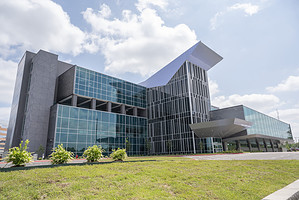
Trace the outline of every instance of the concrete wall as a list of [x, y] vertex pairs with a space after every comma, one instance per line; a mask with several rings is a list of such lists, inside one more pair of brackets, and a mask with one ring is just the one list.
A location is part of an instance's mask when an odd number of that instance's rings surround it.
[[57, 104], [53, 106], [52, 105], [50, 112], [49, 124], [47, 142], [46, 150], [45, 155], [47, 156], [51, 153], [54, 146], [55, 138], [56, 119], [57, 117], [57, 109], [58, 105]]
[[[228, 119], [237, 118], [245, 120], [243, 105], [237, 105], [239, 106], [235, 106], [227, 108], [210, 111], [210, 120], [213, 121], [213, 120]], [[234, 137], [238, 136], [247, 135], [247, 130], [245, 130], [240, 132], [230, 136], [230, 137]]]
[[21, 141], [21, 136], [24, 119], [24, 112], [25, 106], [28, 87], [28, 83], [29, 73], [30, 68], [32, 59], [36, 54], [26, 51], [18, 65], [17, 75], [15, 84], [12, 104], [11, 109], [9, 122], [5, 147], [5, 151], [14, 146], [18, 146]]
[[73, 94], [74, 86], [75, 68], [76, 67], [73, 67], [71, 68], [62, 74], [58, 77], [57, 86], [58, 84], [57, 93], [57, 102]]
[[75, 66], [74, 65], [60, 61], [58, 61], [57, 72], [57, 77], [58, 77], [62, 74], [64, 73], [71, 68]]
[[46, 147], [48, 131], [48, 127], [50, 112], [50, 108], [53, 104], [54, 100], [55, 89], [57, 68], [58, 62], [58, 56], [44, 51], [40, 50], [32, 60], [33, 66], [31, 76], [31, 80], [30, 87], [28, 92], [27, 111], [25, 115], [26, 118], [24, 126], [24, 130], [23, 139], [29, 139], [29, 151], [34, 152], [38, 149], [41, 144], [44, 148]]
[[235, 106], [227, 108], [216, 110], [210, 111], [210, 120], [215, 120], [226, 119], [237, 118], [245, 120], [244, 112], [243, 107], [242, 105], [238, 105], [240, 106]]
[[58, 56], [54, 54], [41, 50], [37, 54], [26, 52], [24, 57], [19, 65], [14, 97], [12, 111], [11, 119], [9, 125], [10, 129], [10, 133], [14, 133], [9, 135], [10, 144], [7, 144], [7, 149], [11, 147], [19, 145], [20, 140], [24, 140], [28, 139], [30, 142], [27, 149], [31, 152], [36, 152], [41, 144], [45, 149], [47, 145], [48, 130], [49, 128], [50, 109], [55, 102], [56, 87], [57, 77], [73, 66], [73, 65], [58, 61]]

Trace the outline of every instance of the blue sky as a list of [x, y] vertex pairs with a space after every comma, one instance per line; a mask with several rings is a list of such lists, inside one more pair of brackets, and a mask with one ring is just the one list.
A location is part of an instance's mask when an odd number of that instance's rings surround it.
[[90, 0], [86, 1], [76, 0], [69, 1], [61, 0], [20, 0], [8, 1], [0, 0], [0, 96], [0, 123], [7, 124], [9, 116], [17, 64], [26, 50], [36, 52], [40, 49], [48, 50], [59, 55], [58, 59], [137, 83], [142, 81], [164, 66], [181, 53], [200, 40], [221, 55], [224, 59], [208, 72], [213, 105], [223, 107], [242, 104], [275, 117], [279, 114], [280, 119], [291, 124], [294, 136], [299, 137], [299, 41], [299, 2], [295, 0], [258, 0], [254, 1], [220, 0], [207, 1], [201, 0], [108, 0]]

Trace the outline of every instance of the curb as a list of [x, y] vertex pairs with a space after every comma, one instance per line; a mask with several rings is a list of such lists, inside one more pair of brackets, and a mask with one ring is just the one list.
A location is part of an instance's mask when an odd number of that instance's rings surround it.
[[269, 195], [262, 199], [263, 200], [298, 200], [299, 198], [299, 179], [297, 180], [283, 188]]

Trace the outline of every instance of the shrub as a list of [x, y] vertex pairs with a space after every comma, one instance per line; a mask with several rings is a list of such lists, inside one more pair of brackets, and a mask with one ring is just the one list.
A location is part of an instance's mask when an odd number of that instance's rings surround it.
[[243, 151], [241, 150], [230, 150], [226, 151], [222, 151], [221, 153], [233, 154], [236, 153], [243, 153]]
[[73, 159], [73, 152], [67, 151], [67, 150], [63, 148], [63, 144], [60, 145], [58, 145], [55, 149], [54, 147], [53, 152], [50, 156], [50, 157], [52, 164], [63, 164], [68, 162]]
[[114, 160], [118, 161], [122, 161], [126, 159], [127, 157], [126, 149], [122, 149], [118, 148], [117, 150], [113, 149], [112, 151], [113, 151], [110, 155], [110, 157]]
[[103, 157], [102, 153], [104, 152], [104, 148], [103, 150], [102, 147], [97, 145], [95, 145], [91, 147], [88, 147], [88, 149], [84, 151], [83, 155], [86, 156], [86, 160], [89, 162], [94, 162], [98, 161]]
[[23, 142], [22, 140], [19, 146], [20, 147], [16, 147], [10, 148], [8, 154], [6, 158], [5, 157], [6, 162], [12, 162], [13, 165], [18, 166], [23, 166], [27, 163], [28, 163], [33, 160], [33, 158], [30, 152], [27, 151], [27, 147], [29, 142], [29, 140], [26, 140], [24, 146], [22, 146]]

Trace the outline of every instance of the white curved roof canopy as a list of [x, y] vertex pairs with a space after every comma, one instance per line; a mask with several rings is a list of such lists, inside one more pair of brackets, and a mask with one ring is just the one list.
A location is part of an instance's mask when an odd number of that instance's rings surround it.
[[139, 84], [148, 88], [166, 85], [173, 76], [179, 69], [183, 64], [185, 61], [189, 61], [205, 70], [209, 70], [211, 68], [223, 59], [222, 57], [215, 52], [200, 41], [197, 43], [178, 57], [171, 62], [163, 68], [157, 72], [145, 81], [140, 83]]

